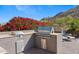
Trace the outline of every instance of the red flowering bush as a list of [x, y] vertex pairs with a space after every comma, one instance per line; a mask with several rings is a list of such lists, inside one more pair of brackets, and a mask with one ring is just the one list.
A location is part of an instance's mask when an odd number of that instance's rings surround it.
[[17, 17], [15, 17], [11, 19], [7, 24], [3, 25], [4, 30], [7, 31], [22, 30], [30, 30], [38, 28], [36, 27], [39, 26], [46, 26], [48, 24], [40, 21], [34, 20], [30, 18]]
[[4, 30], [2, 26], [0, 24], [0, 31], [3, 31]]

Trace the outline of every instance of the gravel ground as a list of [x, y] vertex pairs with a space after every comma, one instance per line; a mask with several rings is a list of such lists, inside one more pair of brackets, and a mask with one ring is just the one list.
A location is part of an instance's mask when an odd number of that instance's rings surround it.
[[65, 54], [78, 54], [79, 52], [79, 39], [72, 39], [70, 42], [66, 41], [62, 42], [62, 47], [59, 48], [62, 48], [62, 52], [60, 53]]

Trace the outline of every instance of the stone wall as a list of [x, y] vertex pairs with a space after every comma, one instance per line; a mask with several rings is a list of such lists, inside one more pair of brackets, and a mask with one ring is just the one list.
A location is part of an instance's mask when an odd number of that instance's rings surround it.
[[[0, 47], [1, 47], [7, 50], [8, 53], [11, 54], [18, 53], [23, 51], [27, 51], [28, 49], [33, 47], [33, 40], [34, 42], [33, 38], [33, 34], [34, 31], [32, 30], [27, 30], [22, 32], [26, 33], [30, 33], [29, 34], [22, 35], [24, 36], [22, 37], [15, 37], [17, 36], [10, 37], [6, 37], [0, 38]], [[3, 35], [8, 35], [6, 34], [10, 35], [12, 35], [10, 34], [14, 31], [9, 31], [11, 32], [0, 32], [0, 36]], [[31, 33], [28, 32], [32, 32], [32, 33]], [[22, 42], [21, 43], [21, 41], [22, 41]], [[21, 47], [23, 48], [20, 48]]]
[[7, 50], [7, 52], [11, 54], [16, 53], [15, 49], [15, 45], [16, 37], [11, 37], [13, 38], [0, 38], [0, 47], [5, 48], [3, 49]]
[[[62, 51], [61, 44], [62, 46], [62, 37], [61, 33], [53, 33], [55, 34], [51, 34], [50, 37], [46, 37], [44, 38], [41, 36], [36, 36], [35, 39], [36, 37], [35, 41], [36, 45], [35, 43], [36, 47], [47, 50], [47, 51], [55, 53], [61, 53]], [[44, 48], [41, 46], [46, 46]], [[44, 40], [44, 41], [43, 42], [43, 40]], [[46, 44], [43, 44], [44, 43]]]

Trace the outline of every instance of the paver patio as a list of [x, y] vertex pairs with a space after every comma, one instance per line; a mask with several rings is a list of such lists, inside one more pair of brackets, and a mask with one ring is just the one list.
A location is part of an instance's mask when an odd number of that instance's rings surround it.
[[75, 39], [70, 42], [65, 42], [67, 41], [62, 42], [62, 47], [59, 48], [62, 48], [62, 53], [65, 54], [78, 54], [79, 52], [79, 39]]

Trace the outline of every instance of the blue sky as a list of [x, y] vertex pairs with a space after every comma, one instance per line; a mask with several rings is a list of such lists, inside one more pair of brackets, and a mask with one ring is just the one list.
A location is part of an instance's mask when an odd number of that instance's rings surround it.
[[67, 11], [67, 10], [75, 7], [74, 5], [0, 5], [0, 23], [4, 23], [7, 22], [12, 18], [16, 16], [26, 17], [31, 18], [38, 20], [40, 20], [40, 19], [45, 17], [52, 16], [56, 15], [57, 13]]

